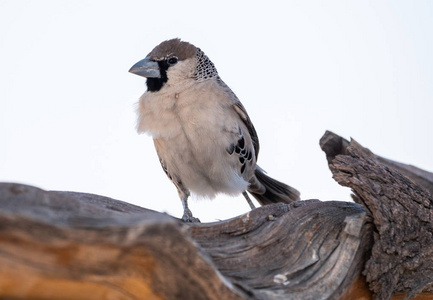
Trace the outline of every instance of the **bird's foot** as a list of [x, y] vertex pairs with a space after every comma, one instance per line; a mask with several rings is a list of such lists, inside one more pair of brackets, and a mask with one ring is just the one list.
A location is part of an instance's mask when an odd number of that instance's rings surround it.
[[189, 209], [185, 209], [187, 210], [184, 210], [184, 213], [182, 217], [182, 221], [183, 221], [187, 223], [200, 223], [200, 220], [197, 218], [193, 217], [192, 213]]

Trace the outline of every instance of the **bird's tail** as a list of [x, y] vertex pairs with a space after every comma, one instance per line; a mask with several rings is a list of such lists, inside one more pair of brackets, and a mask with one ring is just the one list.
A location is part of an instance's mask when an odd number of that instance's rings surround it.
[[256, 198], [258, 202], [262, 205], [264, 205], [281, 202], [284, 203], [289, 203], [300, 200], [300, 192], [294, 188], [287, 185], [272, 178], [268, 176], [258, 167], [255, 171], [255, 175], [258, 181], [263, 185], [265, 189], [265, 193], [256, 193], [258, 192], [248, 190], [252, 196]]

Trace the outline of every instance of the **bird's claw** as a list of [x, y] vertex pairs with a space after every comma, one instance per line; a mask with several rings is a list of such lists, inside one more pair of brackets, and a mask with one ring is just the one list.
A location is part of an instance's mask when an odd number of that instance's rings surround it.
[[182, 221], [186, 222], [187, 223], [200, 223], [200, 220], [197, 218], [193, 217], [192, 212], [188, 209], [184, 211], [184, 213], [182, 217]]

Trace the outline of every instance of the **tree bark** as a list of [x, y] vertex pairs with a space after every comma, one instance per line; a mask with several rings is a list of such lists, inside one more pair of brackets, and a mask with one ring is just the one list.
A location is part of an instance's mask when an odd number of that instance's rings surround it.
[[433, 267], [432, 174], [417, 168], [381, 158], [354, 141], [349, 142], [328, 131], [321, 139], [321, 147], [325, 151], [330, 168], [336, 181], [352, 188], [356, 203], [312, 200], [264, 206], [232, 219], [208, 224], [186, 224], [171, 216], [101, 196], [81, 193], [46, 191], [34, 187], [10, 183], [0, 183], [0, 299], [266, 299], [372, 299], [371, 289], [377, 299], [407, 299], [423, 292], [415, 299], [433, 299]]
[[358, 278], [365, 262], [365, 256], [371, 246], [371, 228], [370, 219], [363, 208], [352, 203], [340, 202], [321, 202], [317, 200], [308, 200], [290, 205], [282, 204], [265, 206], [240, 217], [224, 222], [191, 226], [190, 231], [192, 236], [209, 255], [220, 272], [228, 279], [251, 290], [253, 298], [260, 299], [338, 299], [347, 289], [350, 284]]
[[371, 246], [371, 220], [362, 206], [356, 203], [308, 201], [264, 206], [231, 220], [213, 223], [188, 225], [170, 216], [104, 197], [80, 193], [43, 191], [34, 187], [15, 184], [0, 184], [0, 298], [77, 299], [291, 299], [339, 299], [358, 278], [363, 268], [366, 253]]
[[375, 225], [374, 243], [371, 256], [367, 262], [364, 273], [371, 289], [379, 299], [389, 299], [397, 292], [407, 293], [406, 300], [422, 292], [433, 292], [433, 213], [432, 209], [433, 199], [430, 193], [432, 184], [433, 174], [414, 167], [394, 162], [376, 155], [353, 140], [349, 142], [328, 131], [321, 139], [321, 146], [327, 155], [328, 162], [334, 178], [339, 184], [350, 187], [355, 195], [353, 200], [364, 205], [371, 214]]
[[62, 192], [47, 192], [33, 187], [15, 184], [0, 184], [0, 298], [27, 299], [246, 299], [246, 294], [221, 276], [209, 259], [190, 237], [187, 233], [187, 227], [172, 217], [123, 202], [100, 196], [80, 193]]

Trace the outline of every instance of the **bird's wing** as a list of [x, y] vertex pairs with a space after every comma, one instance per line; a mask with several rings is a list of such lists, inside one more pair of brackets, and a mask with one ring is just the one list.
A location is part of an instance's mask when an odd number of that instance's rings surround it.
[[247, 128], [253, 144], [255, 155], [256, 161], [257, 161], [259, 150], [259, 141], [257, 133], [251, 120], [246, 110], [240, 101], [232, 90], [218, 77], [218, 82], [232, 97], [234, 102], [233, 104], [233, 108], [239, 116], [240, 118]]
[[256, 161], [257, 161], [259, 149], [259, 143], [258, 136], [253, 124], [241, 102], [238, 100], [233, 106], [235, 110], [240, 117], [243, 122], [246, 126], [251, 137], [253, 144], [253, 145], [255, 152]]

